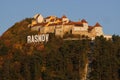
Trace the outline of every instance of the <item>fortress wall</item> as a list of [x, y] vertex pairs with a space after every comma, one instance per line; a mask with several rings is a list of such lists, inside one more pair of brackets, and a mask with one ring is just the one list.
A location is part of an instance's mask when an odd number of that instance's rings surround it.
[[31, 27], [31, 30], [34, 31], [40, 31], [38, 30], [42, 27], [40, 26], [34, 26], [36, 27]]

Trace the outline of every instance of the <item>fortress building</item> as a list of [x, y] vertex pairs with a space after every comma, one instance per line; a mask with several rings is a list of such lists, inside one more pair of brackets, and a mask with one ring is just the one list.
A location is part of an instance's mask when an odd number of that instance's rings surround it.
[[56, 16], [49, 16], [44, 18], [41, 14], [36, 14], [33, 18], [31, 25], [30, 23], [29, 26], [30, 27], [32, 31], [39, 31], [41, 33], [53, 33], [57, 36], [63, 37], [66, 33], [68, 34], [79, 35], [83, 35], [87, 36], [92, 39], [93, 39], [97, 36], [99, 36], [103, 35], [105, 38], [109, 39], [112, 37], [109, 35], [104, 35], [103, 30], [101, 29], [103, 29], [101, 25], [97, 22], [94, 26], [89, 26], [88, 22], [84, 19], [83, 19], [80, 21], [73, 21], [69, 20], [64, 14], [61, 18], [59, 18]]

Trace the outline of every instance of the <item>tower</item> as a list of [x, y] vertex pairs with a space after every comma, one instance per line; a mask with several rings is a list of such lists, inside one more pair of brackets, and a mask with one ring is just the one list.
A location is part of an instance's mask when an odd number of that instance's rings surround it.
[[81, 20], [81, 21], [83, 25], [85, 31], [89, 30], [88, 29], [88, 22], [84, 19]]
[[69, 21], [69, 19], [64, 15], [60, 18], [62, 18], [62, 22], [64, 23], [68, 23]]
[[37, 23], [42, 23], [44, 21], [44, 17], [40, 14], [36, 14], [34, 17], [34, 19], [35, 19]]
[[104, 34], [103, 33], [102, 27], [98, 22], [94, 25], [95, 31], [96, 36], [100, 36]]

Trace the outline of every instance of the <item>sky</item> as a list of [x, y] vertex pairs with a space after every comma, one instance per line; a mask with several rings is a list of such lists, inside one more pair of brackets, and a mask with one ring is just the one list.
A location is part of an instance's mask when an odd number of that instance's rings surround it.
[[0, 35], [4, 34], [3, 33], [17, 22], [18, 22], [26, 18], [30, 18], [34, 16], [35, 14], [39, 13], [43, 16], [46, 17], [52, 15], [54, 15], [60, 17], [63, 15], [66, 15], [69, 19], [73, 21], [77, 21], [82, 19], [86, 19], [90, 26], [92, 26], [96, 24], [96, 22], [98, 22], [102, 25], [104, 33], [110, 35], [114, 35], [112, 34], [119, 35], [120, 35], [120, 0], [0, 0]]

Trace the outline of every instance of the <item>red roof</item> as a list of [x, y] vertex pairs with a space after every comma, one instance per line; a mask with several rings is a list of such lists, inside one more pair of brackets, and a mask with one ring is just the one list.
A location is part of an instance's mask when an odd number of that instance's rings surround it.
[[54, 23], [48, 25], [50, 26], [61, 25], [63, 24], [60, 22], [58, 23]]
[[44, 26], [48, 23], [39, 23], [32, 26], [33, 27], [40, 26]]
[[48, 19], [52, 16], [49, 16], [44, 19]]
[[64, 14], [62, 17], [63, 18], [67, 18]]
[[98, 22], [93, 26], [96, 27], [102, 27]]
[[70, 23], [76, 26], [83, 26], [83, 23], [79, 22], [81, 21], [75, 22], [71, 21]]
[[62, 19], [57, 17], [56, 19], [62, 21]]
[[81, 22], [84, 23], [89, 23], [84, 19], [82, 19]]
[[70, 23], [66, 23], [63, 25], [75, 25], [73, 23], [69, 22]]
[[88, 31], [90, 31], [95, 27], [92, 26], [88, 26]]

